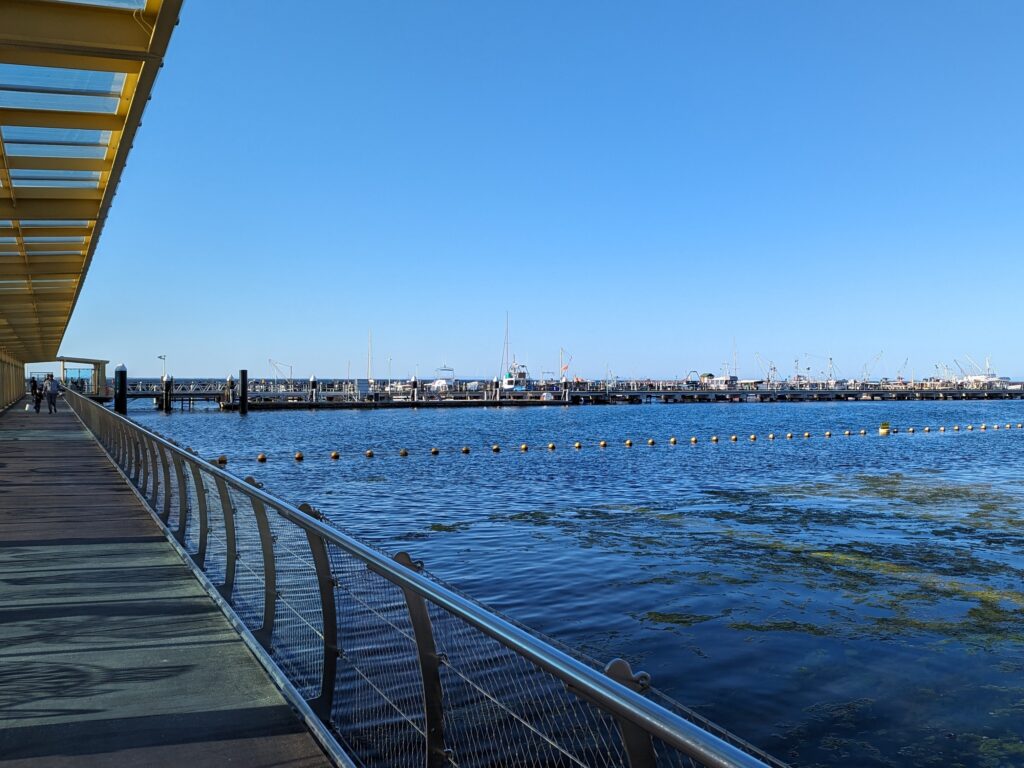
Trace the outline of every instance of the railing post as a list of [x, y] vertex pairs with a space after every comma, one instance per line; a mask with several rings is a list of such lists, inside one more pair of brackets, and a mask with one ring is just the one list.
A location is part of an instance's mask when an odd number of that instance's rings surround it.
[[[304, 528], [310, 549], [317, 578], [320, 597], [323, 628], [323, 657], [321, 691], [319, 696], [307, 702], [320, 719], [330, 725], [335, 690], [337, 670], [337, 661], [342, 653], [338, 631], [336, 597], [335, 592], [337, 581], [331, 569], [330, 559], [326, 542], [317, 534]], [[324, 521], [324, 516], [307, 503], [302, 503], [297, 509], [317, 520]]]
[[[253, 635], [264, 648], [271, 650], [276, 610], [277, 591], [276, 572], [276, 565], [274, 549], [275, 538], [270, 527], [265, 507], [262, 501], [254, 497], [250, 499], [260, 538], [264, 569], [264, 599], [263, 624], [259, 630], [253, 631]], [[246, 476], [245, 482], [257, 488], [263, 487], [251, 476]]]
[[175, 452], [171, 456], [174, 467], [178, 489], [178, 501], [179, 517], [177, 529], [174, 533], [176, 539], [184, 546], [189, 516], [189, 506], [187, 492], [187, 482], [181, 457]]
[[[616, 717], [622, 740], [630, 768], [653, 768], [657, 762], [650, 734], [638, 725], [621, 717]], [[650, 686], [650, 677], [645, 671], [634, 674], [627, 660], [615, 658], [605, 666], [604, 673], [613, 680], [637, 692], [645, 692]]]
[[166, 526], [170, 521], [171, 504], [171, 494], [170, 471], [168, 458], [165, 450], [154, 442], [154, 447], [160, 458], [163, 474], [163, 498], [162, 511], [159, 516]]
[[144, 433], [135, 430], [133, 437], [133, 442], [135, 443], [136, 463], [136, 471], [134, 479], [138, 488], [144, 495], [148, 484], [148, 459]]
[[150, 465], [149, 478], [151, 487], [149, 491], [150, 501], [150, 506], [155, 510], [158, 504], [158, 494], [160, 486], [159, 473], [159, 468], [157, 460], [157, 450], [155, 441], [148, 437], [144, 437], [144, 442], [150, 458]]
[[[437, 652], [427, 605], [422, 596], [407, 587], [402, 587], [415, 637], [421, 671], [426, 740], [424, 765], [428, 768], [439, 768], [449, 763], [444, 741], [443, 706], [440, 676], [440, 659]], [[413, 561], [408, 552], [402, 551], [393, 556], [396, 562], [416, 572], [420, 572], [423, 566], [421, 561]]]
[[208, 514], [207, 491], [205, 484], [202, 479], [201, 471], [198, 464], [190, 462], [190, 468], [196, 490], [196, 494], [199, 517], [199, 529], [197, 539], [197, 552], [191, 557], [198, 567], [205, 570], [205, 560], [208, 538]]
[[237, 548], [235, 528], [233, 503], [225, 481], [222, 477], [216, 475], [215, 480], [217, 487], [224, 521], [226, 550], [225, 559], [225, 581], [218, 589], [223, 597], [230, 603], [234, 585], [237, 562]]

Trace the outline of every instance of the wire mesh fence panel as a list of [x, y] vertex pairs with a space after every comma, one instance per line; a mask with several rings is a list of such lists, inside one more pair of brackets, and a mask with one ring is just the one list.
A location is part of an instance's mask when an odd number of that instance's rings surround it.
[[234, 526], [237, 551], [234, 589], [230, 601], [237, 614], [250, 629], [257, 629], [263, 626], [265, 577], [264, 568], [264, 560], [258, 526], [250, 497], [235, 488], [229, 488], [229, 495], [234, 513]]
[[185, 493], [188, 510], [188, 517], [182, 540], [183, 547], [192, 555], [196, 555], [199, 548], [200, 526], [200, 503], [199, 494], [202, 490], [196, 486], [196, 478], [190, 467], [186, 465], [182, 468], [185, 481]]
[[161, 481], [163, 485], [162, 504], [158, 511], [162, 514], [166, 513], [166, 524], [171, 531], [176, 530], [180, 523], [180, 509], [179, 502], [180, 496], [179, 479], [175, 470], [171, 449], [161, 446], [157, 446], [159, 462], [161, 469]]
[[425, 744], [421, 678], [413, 632], [402, 590], [368, 568], [366, 563], [331, 545], [328, 551], [335, 580], [340, 652], [332, 721], [341, 739], [366, 766], [419, 767], [424, 764]]
[[207, 547], [204, 568], [205, 574], [212, 584], [218, 586], [224, 583], [226, 575], [227, 539], [225, 527], [224, 512], [217, 484], [214, 478], [211, 474], [204, 472], [201, 477], [207, 505], [208, 527]]
[[304, 531], [281, 517], [268, 507], [268, 521], [275, 539], [274, 546], [277, 575], [276, 619], [272, 639], [272, 656], [305, 699], [316, 698], [321, 692], [324, 647], [322, 606], [316, 570]]
[[452, 752], [452, 760], [460, 766], [627, 766], [614, 719], [567, 690], [563, 682], [509, 648], [434, 604], [429, 609], [437, 651], [440, 656], [444, 709], [445, 744]]

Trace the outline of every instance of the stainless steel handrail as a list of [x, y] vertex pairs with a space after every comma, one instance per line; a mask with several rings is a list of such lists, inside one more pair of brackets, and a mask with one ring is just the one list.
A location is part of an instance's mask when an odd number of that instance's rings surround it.
[[[783, 766], [781, 762], [736, 739], [748, 752], [652, 701], [496, 614], [320, 520], [249, 482], [245, 482], [164, 438], [72, 391], [66, 399], [89, 429], [97, 434], [91, 422], [94, 416], [105, 422], [104, 432], [122, 446], [132, 433], [148, 443], [154, 458], [147, 457], [145, 443], [140, 450], [125, 451], [125, 476], [136, 475], [140, 461], [145, 478], [148, 463], [154, 514], [166, 521], [154, 507], [161, 478], [153, 447], [157, 446], [180, 461], [199, 468], [218, 483], [275, 512], [310, 536], [337, 547], [364, 563], [368, 568], [404, 591], [413, 593], [446, 611], [561, 681], [568, 690], [616, 718], [641, 729], [645, 733], [705, 766], [716, 768], [762, 768], [766, 765]], [[144, 478], [138, 485], [147, 486]]]

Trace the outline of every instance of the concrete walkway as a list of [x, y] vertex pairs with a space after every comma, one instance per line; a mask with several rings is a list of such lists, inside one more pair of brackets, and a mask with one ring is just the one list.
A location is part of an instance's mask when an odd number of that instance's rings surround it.
[[24, 411], [24, 402], [0, 417], [0, 765], [9, 766], [270, 766], [306, 767], [330, 764], [250, 652], [169, 545], [150, 516], [63, 402], [57, 415]]

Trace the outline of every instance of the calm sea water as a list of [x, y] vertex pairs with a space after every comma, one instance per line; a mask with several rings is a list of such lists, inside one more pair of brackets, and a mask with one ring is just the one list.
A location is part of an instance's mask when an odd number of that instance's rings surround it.
[[[280, 497], [320, 507], [342, 528], [391, 552], [406, 549], [435, 573], [514, 618], [602, 660], [622, 656], [652, 674], [654, 685], [752, 742], [798, 766], [1024, 766], [1024, 429], [1024, 402], [961, 403], [740, 404], [402, 411], [253, 413], [246, 417], [209, 410], [165, 415], [135, 403], [131, 417], [211, 457], [226, 453], [230, 472], [254, 476]], [[1012, 430], [937, 433], [938, 426], [1012, 423]], [[876, 432], [883, 420], [903, 429], [884, 439]], [[254, 460], [260, 450], [270, 457], [265, 465]], [[865, 427], [869, 436], [841, 436]]]

